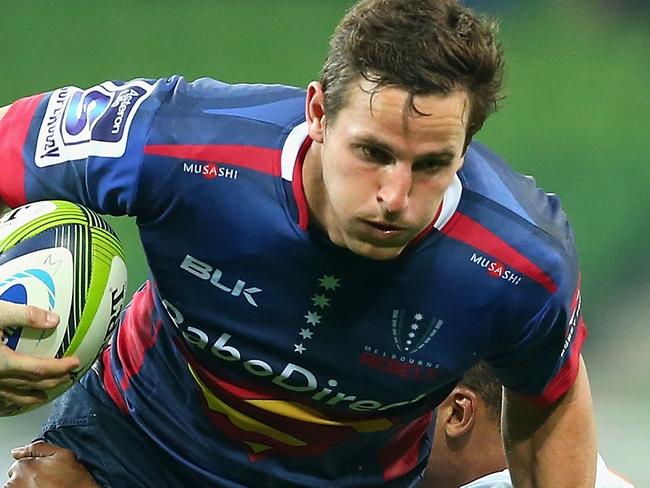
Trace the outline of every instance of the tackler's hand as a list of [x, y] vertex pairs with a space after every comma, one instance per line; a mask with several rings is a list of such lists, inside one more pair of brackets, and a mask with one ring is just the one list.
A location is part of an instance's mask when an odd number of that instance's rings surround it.
[[100, 488], [94, 479], [81, 463], [80, 464], [72, 451], [41, 441], [37, 441], [26, 446], [18, 448], [12, 450], [12, 455], [16, 460], [8, 471], [9, 480], [5, 483], [3, 488]]
[[71, 380], [71, 371], [79, 365], [79, 360], [71, 356], [59, 359], [51, 358], [40, 358], [17, 353], [5, 344], [5, 336], [8, 328], [25, 327], [40, 329], [51, 329], [56, 327], [60, 321], [57, 314], [29, 305], [20, 305], [0, 300], [0, 416], [11, 414], [17, 407], [37, 405], [46, 402], [47, 398], [45, 392]]

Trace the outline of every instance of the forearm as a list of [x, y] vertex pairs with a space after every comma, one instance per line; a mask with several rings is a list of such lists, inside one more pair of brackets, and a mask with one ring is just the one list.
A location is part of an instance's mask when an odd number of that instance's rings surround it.
[[596, 442], [595, 423], [588, 380], [584, 363], [581, 358], [580, 370], [572, 388], [552, 407], [537, 406], [507, 391], [504, 396], [503, 427], [503, 435], [507, 458], [515, 488], [535, 488], [569, 486], [573, 488], [593, 488], [595, 480], [596, 452]]

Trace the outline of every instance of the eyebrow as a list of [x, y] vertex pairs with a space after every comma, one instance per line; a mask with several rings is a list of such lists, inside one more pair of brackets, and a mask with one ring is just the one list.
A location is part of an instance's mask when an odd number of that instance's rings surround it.
[[[417, 156], [414, 158], [414, 162], [432, 159], [438, 160], [446, 163], [451, 161], [455, 156], [455, 151], [450, 148], [446, 148], [439, 151], [425, 153]], [[383, 150], [393, 155], [397, 152], [389, 145], [369, 135], [364, 135], [357, 137], [357, 144], [371, 145], [375, 147]]]

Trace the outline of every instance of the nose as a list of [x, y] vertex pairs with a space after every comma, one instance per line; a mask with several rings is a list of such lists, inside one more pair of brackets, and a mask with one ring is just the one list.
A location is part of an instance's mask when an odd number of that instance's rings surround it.
[[397, 214], [404, 211], [408, 207], [409, 197], [412, 187], [412, 173], [410, 165], [397, 162], [383, 168], [383, 174], [380, 183], [380, 187], [377, 193], [377, 200], [385, 212], [389, 214]]

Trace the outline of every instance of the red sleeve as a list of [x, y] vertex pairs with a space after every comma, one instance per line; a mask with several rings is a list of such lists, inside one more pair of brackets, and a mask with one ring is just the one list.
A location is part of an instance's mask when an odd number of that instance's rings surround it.
[[29, 129], [35, 112], [44, 95], [42, 94], [18, 100], [12, 105], [0, 122], [0, 198], [12, 208], [26, 203], [25, 188], [25, 159], [24, 148]]

